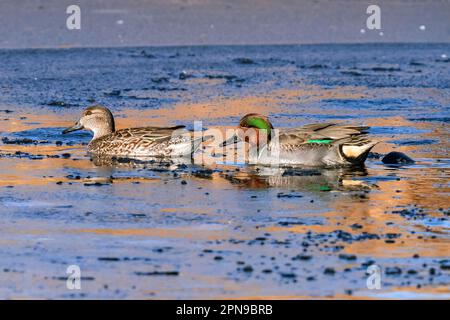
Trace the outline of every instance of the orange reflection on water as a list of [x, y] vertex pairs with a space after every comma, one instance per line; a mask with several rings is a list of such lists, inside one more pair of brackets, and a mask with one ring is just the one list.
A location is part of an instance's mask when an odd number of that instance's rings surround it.
[[197, 239], [210, 240], [216, 240], [229, 238], [233, 234], [233, 237], [236, 237], [233, 233], [226, 229], [217, 229], [213, 230], [207, 229], [202, 229], [186, 227], [182, 228], [173, 228], [169, 229], [159, 228], [131, 229], [106, 229], [108, 228], [101, 229], [97, 228], [89, 229], [79, 229], [71, 230], [68, 232], [77, 233], [88, 233], [100, 235], [123, 236], [140, 236], [149, 237], [172, 238]]

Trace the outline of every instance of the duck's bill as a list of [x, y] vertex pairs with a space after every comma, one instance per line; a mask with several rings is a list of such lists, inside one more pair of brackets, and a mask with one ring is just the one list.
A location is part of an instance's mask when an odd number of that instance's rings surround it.
[[80, 123], [76, 123], [74, 126], [67, 128], [61, 133], [66, 134], [67, 134], [67, 133], [83, 129], [84, 127]]
[[226, 147], [224, 146], [235, 144], [239, 142], [240, 141], [241, 141], [237, 135], [233, 135], [233, 136], [226, 140], [222, 142], [219, 146], [222, 147]]

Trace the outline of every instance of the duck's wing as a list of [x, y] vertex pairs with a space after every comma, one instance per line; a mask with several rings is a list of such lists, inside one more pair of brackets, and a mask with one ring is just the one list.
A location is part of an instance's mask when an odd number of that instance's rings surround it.
[[285, 146], [289, 148], [294, 148], [297, 146], [309, 143], [322, 144], [331, 144], [335, 141], [352, 137], [354, 137], [366, 134], [369, 127], [363, 126], [340, 125], [332, 123], [319, 123], [317, 124], [310, 124], [300, 127], [284, 129], [280, 130], [279, 135], [279, 140], [280, 146]]
[[130, 128], [118, 130], [114, 133], [114, 139], [123, 140], [133, 139], [135, 138], [158, 142], [169, 140], [173, 137], [173, 133], [177, 130], [184, 129], [186, 126], [176, 126], [172, 127], [146, 127]]
[[294, 152], [301, 149], [315, 150], [332, 147], [336, 147], [340, 155], [348, 161], [355, 164], [360, 164], [364, 162], [369, 152], [379, 141], [368, 139], [366, 134], [370, 127], [362, 126], [340, 125], [328, 123], [323, 124], [312, 124], [301, 127], [283, 130], [279, 134], [279, 148], [286, 152]]
[[299, 128], [303, 131], [310, 132], [312, 136], [317, 135], [329, 138], [335, 140], [347, 138], [358, 135], [365, 134], [368, 132], [369, 127], [365, 126], [340, 125], [340, 124], [325, 123], [327, 124], [310, 124]]

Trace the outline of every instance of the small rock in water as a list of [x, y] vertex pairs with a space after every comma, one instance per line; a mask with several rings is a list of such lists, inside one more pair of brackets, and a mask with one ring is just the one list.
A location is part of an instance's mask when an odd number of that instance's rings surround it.
[[329, 267], [325, 269], [324, 272], [325, 275], [334, 275], [336, 272], [334, 268], [331, 268]]
[[253, 267], [250, 265], [246, 265], [242, 270], [242, 271], [250, 273], [251, 272], [253, 272]]
[[185, 80], [192, 77], [192, 75], [187, 73], [187, 72], [183, 70], [179, 75], [179, 79], [181, 80]]
[[357, 259], [356, 255], [348, 254], [339, 254], [339, 256], [337, 256], [341, 259], [346, 260], [355, 260]]
[[254, 64], [254, 61], [252, 59], [246, 58], [235, 58], [237, 59], [233, 59], [233, 63], [234, 62], [238, 64], [246, 64], [246, 65], [250, 64]]
[[385, 164], [412, 164], [416, 162], [405, 154], [400, 152], [389, 152], [382, 160], [382, 162]]
[[443, 270], [450, 270], [450, 260], [442, 260], [438, 263], [440, 263], [440, 268]]
[[385, 274], [388, 275], [399, 275], [403, 272], [402, 271], [399, 267], [387, 267], [385, 270]]
[[3, 143], [6, 144], [19, 144], [17, 145], [24, 144], [37, 144], [38, 142], [34, 140], [28, 138], [18, 139], [10, 139], [7, 137], [3, 137], [2, 140]]

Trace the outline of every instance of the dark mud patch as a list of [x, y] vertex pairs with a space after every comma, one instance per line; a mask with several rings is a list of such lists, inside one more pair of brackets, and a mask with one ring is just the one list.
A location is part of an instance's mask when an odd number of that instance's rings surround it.
[[395, 140], [389, 141], [397, 145], [405, 146], [414, 145], [429, 145], [434, 144], [440, 142], [437, 140], [427, 139], [419, 140], [404, 139], [400, 140]]
[[[310, 245], [329, 243], [334, 244], [341, 242], [350, 244], [356, 242], [371, 240], [387, 239], [391, 239], [400, 238], [402, 234], [393, 234], [389, 233], [385, 234], [378, 234], [374, 233], [364, 232], [358, 234], [354, 234], [341, 230], [335, 230], [328, 233], [315, 233], [309, 230], [306, 235], [306, 241], [310, 242]], [[336, 246], [333, 248], [338, 250], [338, 251], [344, 247]]]
[[411, 121], [428, 122], [440, 122], [449, 123], [450, 121], [450, 117], [421, 117], [419, 118], [409, 118], [407, 119]]
[[145, 272], [137, 271], [133, 273], [138, 276], [178, 276], [180, 272], [176, 271], [159, 271]]
[[251, 65], [255, 64], [255, 61], [249, 58], [236, 58], [232, 60], [234, 63], [242, 65]]
[[112, 262], [116, 262], [121, 261], [121, 259], [116, 257], [100, 257], [99, 256], [98, 261]]
[[426, 64], [422, 62], [416, 61], [412, 61], [408, 64], [411, 66], [426, 66]]
[[402, 69], [398, 67], [372, 67], [374, 68], [362, 69], [363, 70], [368, 70], [378, 72], [395, 72], [402, 71]]
[[33, 144], [37, 145], [38, 144], [47, 144], [48, 142], [47, 140], [39, 141], [27, 138], [15, 139], [11, 139], [7, 137], [3, 137], [2, 140], [3, 143], [6, 144], [24, 145]]
[[340, 73], [344, 75], [347, 75], [356, 77], [360, 77], [364, 75], [366, 75], [360, 71], [356, 70], [341, 70]]
[[57, 100], [51, 100], [51, 101], [43, 103], [41, 104], [44, 105], [54, 107], [63, 107], [67, 108], [74, 107], [78, 107], [79, 105], [80, 104], [70, 103], [65, 101]]
[[314, 64], [307, 66], [304, 68], [313, 69], [328, 69], [329, 67], [328, 65], [322, 64]]
[[9, 153], [0, 153], [0, 157], [7, 158], [25, 159], [32, 160], [41, 160], [45, 158], [53, 158], [57, 157], [54, 155], [50, 155], [34, 154], [29, 153], [20, 151], [15, 151], [17, 152]]
[[133, 53], [129, 55], [130, 57], [135, 58], [139, 58], [154, 59], [158, 57], [154, 54], [150, 53], [145, 50], [142, 50], [138, 53]]

